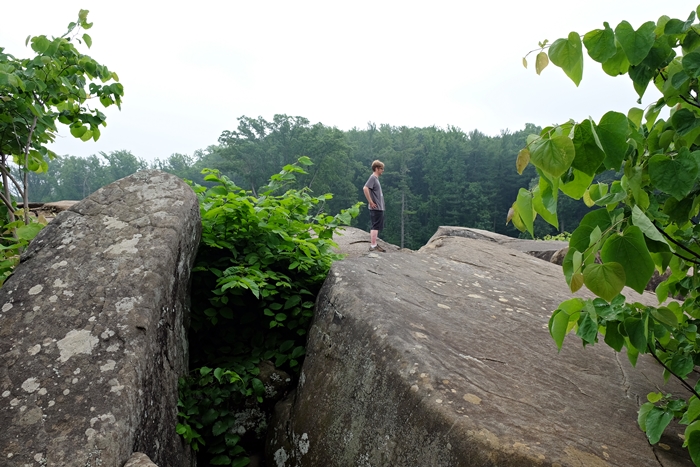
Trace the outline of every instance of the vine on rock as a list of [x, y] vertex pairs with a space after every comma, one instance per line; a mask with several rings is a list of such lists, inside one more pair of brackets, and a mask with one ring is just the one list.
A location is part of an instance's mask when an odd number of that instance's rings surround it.
[[249, 462], [244, 437], [238, 427], [235, 413], [247, 404], [264, 402], [265, 388], [258, 376], [260, 363], [268, 360], [291, 374], [298, 373], [305, 351], [306, 332], [312, 320], [315, 297], [333, 262], [343, 257], [334, 251], [333, 233], [359, 214], [360, 203], [334, 216], [323, 213], [323, 205], [332, 195], [312, 196], [307, 188], [276, 194], [295, 181], [295, 174], [306, 174], [300, 165], [312, 165], [309, 157], [301, 157], [297, 163], [285, 166], [280, 173], [272, 176], [268, 185], [258, 190], [256, 195], [237, 186], [217, 170], [205, 169], [206, 181], [216, 183], [212, 188], [192, 185], [199, 198], [202, 221], [202, 238], [193, 274], [192, 295], [192, 319], [190, 336], [192, 372], [180, 381], [180, 421], [177, 430], [196, 451], [204, 451], [201, 458], [212, 465], [246, 466]]
[[[594, 345], [601, 335], [605, 343], [617, 351], [625, 350], [633, 366], [639, 355], [647, 353], [660, 363], [665, 380], [673, 376], [688, 390], [688, 398], [651, 392], [639, 411], [638, 422], [651, 444], [657, 443], [673, 418], [685, 426], [685, 444], [695, 465], [700, 465], [700, 384], [694, 384], [691, 374], [700, 360], [698, 329], [700, 322], [700, 227], [697, 223], [700, 206], [700, 105], [699, 93], [700, 65], [700, 25], [695, 20], [700, 7], [685, 20], [663, 17], [634, 28], [624, 20], [613, 29], [607, 24], [582, 36], [575, 32], [550, 44], [542, 41], [535, 63], [538, 75], [550, 62], [559, 67], [578, 85], [583, 74], [583, 48], [610, 76], [628, 75], [640, 101], [650, 84], [656, 87], [663, 96], [645, 108], [632, 107], [627, 114], [610, 111], [597, 121], [590, 119], [548, 127], [530, 137], [515, 161], [519, 173], [531, 162], [537, 169], [540, 183], [531, 190], [521, 189], [508, 218], [522, 231], [533, 232], [533, 221], [537, 215], [556, 227], [557, 193], [584, 200], [587, 205], [601, 207], [585, 216], [571, 237], [562, 269], [572, 293], [585, 286], [599, 298], [588, 300], [574, 298], [561, 303], [549, 320], [549, 330], [559, 349], [567, 333], [574, 331], [586, 345]], [[654, 271], [671, 273], [656, 289], [659, 307], [628, 302], [620, 293], [625, 285], [642, 294]], [[607, 170], [622, 171], [622, 178], [609, 184], [592, 182], [595, 175]], [[670, 113], [667, 119], [659, 118], [663, 109]], [[684, 297], [678, 301], [666, 302], [669, 297]]]

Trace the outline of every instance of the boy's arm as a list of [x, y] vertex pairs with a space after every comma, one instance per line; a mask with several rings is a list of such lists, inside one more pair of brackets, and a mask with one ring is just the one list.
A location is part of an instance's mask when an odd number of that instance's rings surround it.
[[376, 208], [377, 204], [372, 201], [370, 194], [370, 191], [368, 187], [364, 185], [363, 190], [363, 191], [367, 200], [368, 200], [369, 206], [372, 208]]

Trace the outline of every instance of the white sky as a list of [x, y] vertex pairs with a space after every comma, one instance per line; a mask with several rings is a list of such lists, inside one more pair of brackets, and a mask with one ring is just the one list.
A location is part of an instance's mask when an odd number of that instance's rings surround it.
[[[23, 44], [27, 35], [61, 36], [81, 8], [90, 10], [92, 49], [86, 53], [118, 73], [125, 90], [122, 112], [109, 108], [107, 124], [98, 143], [74, 140], [65, 127], [53, 148], [57, 153], [81, 156], [124, 149], [145, 160], [163, 159], [176, 152], [189, 154], [215, 143], [223, 130], [234, 130], [241, 115], [271, 119], [276, 112], [300, 117], [342, 129], [365, 128], [368, 122], [398, 126], [453, 126], [497, 136], [502, 129], [519, 130], [528, 122], [543, 125], [591, 116], [597, 120], [610, 109], [626, 112], [637, 99], [628, 76], [609, 78], [594, 61], [587, 60], [579, 89], [559, 69], [550, 65], [539, 78], [534, 71], [534, 54], [529, 55], [529, 69], [522, 68], [522, 57], [544, 39], [552, 41], [573, 31], [582, 34], [608, 21], [613, 28], [624, 19], [636, 27], [663, 14], [685, 20], [698, 3], [687, 0], [589, 0], [585, 2], [536, 2], [517, 0], [455, 1], [365, 1], [247, 0], [178, 2], [121, 0], [117, 2], [61, 0], [0, 1], [0, 47], [20, 58], [31, 57], [34, 52]], [[648, 91], [643, 103], [644, 107], [659, 96]]]

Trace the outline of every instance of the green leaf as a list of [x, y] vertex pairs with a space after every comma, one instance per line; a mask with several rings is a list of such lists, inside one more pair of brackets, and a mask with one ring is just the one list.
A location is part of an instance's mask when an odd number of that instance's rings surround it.
[[642, 124], [642, 120], [644, 116], [644, 110], [636, 107], [634, 107], [629, 110], [627, 115], [629, 120], [638, 128], [641, 128]]
[[93, 135], [91, 130], [86, 130], [88, 131], [85, 131], [81, 137], [80, 136], [81, 141], [85, 142], [91, 139]]
[[70, 134], [76, 138], [80, 138], [85, 134], [88, 129], [87, 127], [81, 125], [81, 126], [70, 127]]
[[627, 117], [623, 114], [618, 112], [610, 111], [603, 116], [595, 129], [602, 147], [605, 153], [604, 163], [606, 168], [614, 170], [619, 170], [626, 153], [629, 145], [627, 141], [630, 131]]
[[516, 170], [520, 176], [530, 161], [530, 151], [526, 148], [519, 151], [516, 161]]
[[295, 342], [292, 340], [287, 340], [281, 344], [280, 349], [279, 347], [280, 352], [286, 352], [293, 347]]
[[604, 29], [597, 29], [589, 32], [584, 35], [583, 42], [590, 57], [594, 60], [600, 63], [604, 63], [615, 55], [617, 51], [615, 40], [614, 32], [606, 21], [604, 24]]
[[574, 159], [575, 155], [575, 148], [572, 140], [567, 136], [555, 136], [551, 138], [540, 138], [532, 142], [530, 146], [531, 163], [544, 172], [553, 177], [559, 177], [567, 171]]
[[646, 433], [650, 443], [654, 444], [658, 443], [665, 429], [673, 418], [673, 413], [662, 409], [658, 407], [654, 407], [649, 412], [646, 418]]
[[584, 306], [583, 300], [576, 298], [565, 301], [560, 304], [558, 309], [553, 314], [549, 322], [549, 329], [550, 333], [560, 351], [561, 349], [564, 339], [569, 329], [569, 323]]
[[23, 240], [30, 241], [34, 239], [39, 232], [43, 229], [43, 225], [35, 222], [29, 223], [31, 224], [21, 226], [16, 229], [16, 234], [18, 238]]
[[675, 314], [669, 309], [665, 307], [659, 308], [652, 308], [651, 311], [652, 316], [658, 321], [669, 326], [673, 328], [677, 328], [679, 323], [677, 318]]
[[631, 65], [637, 65], [643, 61], [653, 46], [656, 38], [654, 32], [656, 24], [651, 21], [644, 23], [636, 32], [633, 28], [627, 21], [622, 21], [615, 29], [615, 34], [617, 39], [621, 45]]
[[670, 369], [680, 378], [685, 379], [688, 374], [692, 371], [694, 367], [694, 363], [692, 357], [685, 355], [679, 354], [675, 354], [672, 358], [670, 362], [666, 362]]
[[231, 467], [244, 467], [250, 464], [251, 461], [249, 457], [243, 457], [245, 458], [240, 458], [236, 459], [231, 463]]
[[649, 239], [668, 244], [665, 238], [641, 209], [635, 205], [632, 209], [632, 222], [635, 226], [639, 227], [643, 234]]
[[20, 81], [16, 75], [0, 70], [0, 85], [6, 85], [15, 87], [19, 87]]
[[657, 155], [652, 157], [649, 161], [649, 174], [651, 181], [654, 186], [662, 191], [671, 195], [679, 201], [686, 197], [690, 192], [694, 186], [700, 169], [698, 165], [696, 157], [685, 147], [680, 150], [678, 155], [674, 158], [664, 155]]
[[286, 301], [284, 307], [285, 310], [295, 306], [300, 303], [301, 299], [301, 295], [291, 295]]
[[689, 30], [693, 23], [695, 19], [695, 12], [693, 11], [689, 17], [688, 20], [684, 22], [680, 20], [676, 19], [670, 19], [666, 24], [664, 28], [664, 34], [669, 35], [683, 34]]
[[588, 175], [593, 176], [605, 158], [605, 153], [601, 148], [595, 130], [594, 123], [588, 119], [575, 126], [573, 143], [575, 148], [575, 157], [572, 163], [572, 167]]
[[549, 53], [549, 57], [552, 63], [562, 68], [569, 78], [578, 86], [582, 78], [583, 68], [583, 57], [581, 40], [579, 35], [575, 32], [571, 32], [566, 39], [558, 39], [550, 46]]
[[625, 269], [618, 263], [612, 262], [608, 262], [603, 264], [591, 264], [586, 267], [583, 272], [585, 286], [595, 294], [609, 302], [620, 293], [625, 284]]
[[560, 184], [560, 190], [573, 199], [580, 199], [586, 192], [594, 176], [586, 174], [576, 169], [571, 169], [573, 177], [565, 183]]
[[557, 194], [558, 190], [555, 191], [546, 177], [540, 177], [538, 186], [533, 192], [533, 205], [535, 212], [539, 214], [545, 221], [557, 228], [558, 228], [557, 209]]
[[627, 192], [622, 186], [621, 182], [616, 180], [612, 182], [611, 188], [609, 193], [601, 197], [595, 201], [595, 204], [600, 206], [613, 205], [621, 201], [625, 200], [627, 196]]
[[679, 109], [671, 116], [671, 122], [678, 133], [682, 136], [686, 135], [700, 126], [700, 121], [693, 112], [687, 109]]
[[605, 343], [615, 350], [615, 351], [620, 352], [623, 347], [625, 342], [624, 338], [619, 331], [619, 321], [609, 321], [606, 325], [605, 340], [604, 338]]
[[214, 424], [215, 420], [219, 417], [219, 411], [212, 408], [210, 408], [210, 409], [206, 411], [202, 417], [202, 423], [206, 425]]
[[90, 48], [92, 44], [92, 40], [90, 36], [86, 33], [85, 32], [82, 37], [88, 47], [89, 48]]
[[700, 429], [689, 430], [693, 424], [691, 424], [686, 431], [685, 437], [687, 446], [692, 460], [695, 465], [700, 465]]
[[628, 336], [631, 345], [641, 353], [645, 353], [647, 346], [648, 323], [646, 319], [635, 317], [629, 317], [624, 320], [624, 328]]
[[569, 242], [570, 247], [581, 252], [585, 252], [588, 248], [590, 244], [591, 233], [597, 228], [602, 232], [608, 231], [612, 224], [610, 213], [605, 209], [599, 209], [590, 212], [583, 217], [575, 231], [573, 232]]
[[688, 425], [696, 420], [700, 414], [700, 400], [695, 396], [691, 396], [688, 406], [687, 410], [680, 421], [681, 425], [682, 424]]
[[602, 67], [605, 73], [613, 77], [627, 73], [630, 65], [626, 55], [620, 44], [616, 42], [616, 53], [609, 59], [605, 61], [602, 65]]
[[212, 433], [214, 436], [218, 436], [222, 434], [227, 431], [229, 427], [229, 423], [228, 423], [223, 420], [219, 420], [213, 425], [212, 429]]
[[533, 199], [532, 193], [524, 188], [520, 188], [515, 204], [517, 212], [529, 233], [534, 239], [534, 211], [532, 203]]
[[624, 269], [625, 284], [632, 288], [639, 293], [643, 293], [646, 286], [654, 271], [654, 263], [644, 240], [644, 236], [639, 227], [632, 225], [626, 228], [622, 234], [615, 233], [606, 240], [601, 251], [601, 258], [605, 264], [611, 262], [620, 264]]
[[228, 455], [221, 454], [211, 459], [210, 463], [213, 465], [229, 465], [231, 464], [231, 460]]
[[539, 76], [541, 72], [549, 64], [549, 60], [547, 55], [544, 51], [540, 51], [536, 57], [536, 72]]
[[679, 225], [685, 224], [689, 219], [691, 210], [694, 202], [693, 197], [688, 197], [679, 201], [673, 197], [669, 197], [664, 204], [663, 209], [663, 213], [668, 216], [670, 221]]
[[684, 55], [681, 62], [684, 69], [688, 76], [692, 78], [696, 78], [700, 77], [700, 51], [695, 51], [688, 54]]
[[303, 355], [305, 354], [305, 347], [301, 346], [296, 346], [292, 352], [291, 357], [292, 358], [298, 358]]
[[251, 384], [255, 395], [260, 396], [264, 395], [265, 391], [265, 389], [264, 385], [261, 380], [257, 378], [254, 378], [251, 380]]
[[630, 344], [628, 345], [627, 346], [627, 355], [628, 359], [632, 365], [634, 367], [635, 367], [638, 359], [639, 353], [636, 348], [635, 348]]
[[594, 344], [596, 340], [598, 332], [598, 324], [596, 320], [594, 320], [590, 313], [582, 313], [578, 325], [577, 335], [586, 343], [590, 344]]
[[32, 49], [39, 54], [43, 54], [49, 47], [52, 43], [46, 37], [42, 35], [43, 36], [36, 36], [31, 38]]
[[653, 403], [648, 402], [641, 405], [638, 414], [638, 423], [642, 431], [646, 432], [646, 419], [650, 411], [655, 407]]

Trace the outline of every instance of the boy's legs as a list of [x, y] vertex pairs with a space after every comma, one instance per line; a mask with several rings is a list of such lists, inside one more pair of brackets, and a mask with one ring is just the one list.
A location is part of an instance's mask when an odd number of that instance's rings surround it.
[[379, 231], [383, 229], [384, 225], [384, 211], [380, 211], [372, 210], [370, 213], [371, 220], [370, 241], [370, 249], [374, 250], [376, 249], [383, 252], [384, 250], [380, 247], [378, 247], [377, 243]]
[[371, 230], [370, 232], [371, 242], [371, 246], [376, 246], [377, 244], [378, 230]]

